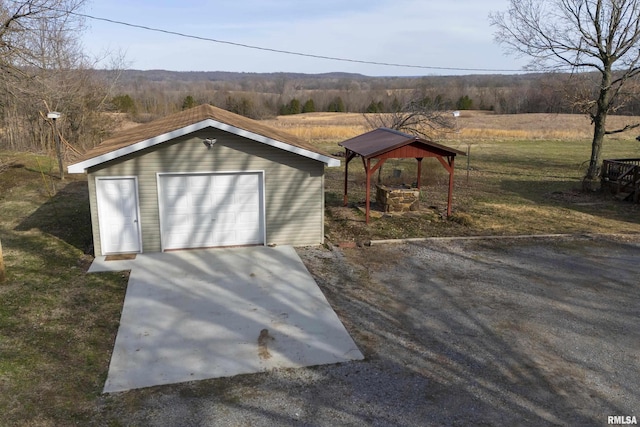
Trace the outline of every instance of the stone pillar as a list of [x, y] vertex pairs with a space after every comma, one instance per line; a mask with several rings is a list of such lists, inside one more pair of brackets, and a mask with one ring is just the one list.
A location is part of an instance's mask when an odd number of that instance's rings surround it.
[[383, 212], [400, 212], [415, 211], [419, 209], [420, 190], [416, 188], [404, 187], [390, 187], [379, 184], [376, 187], [376, 200], [383, 208]]

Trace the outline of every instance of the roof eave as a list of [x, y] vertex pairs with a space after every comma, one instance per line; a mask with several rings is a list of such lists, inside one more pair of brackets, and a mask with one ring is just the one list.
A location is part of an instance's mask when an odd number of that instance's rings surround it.
[[188, 134], [208, 127], [212, 127], [221, 130], [262, 143], [324, 163], [330, 167], [335, 167], [340, 166], [340, 160], [318, 153], [261, 135], [212, 119], [206, 119], [201, 121], [152, 138], [141, 141], [89, 159], [68, 166], [68, 173], [85, 173], [89, 168], [139, 151]]

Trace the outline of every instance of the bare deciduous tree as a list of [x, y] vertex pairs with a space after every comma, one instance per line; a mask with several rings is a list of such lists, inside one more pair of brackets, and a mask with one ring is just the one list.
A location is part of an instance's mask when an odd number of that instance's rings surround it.
[[494, 13], [490, 15], [491, 24], [496, 27], [495, 39], [511, 52], [529, 56], [532, 60], [530, 67], [534, 69], [567, 69], [578, 72], [591, 71], [598, 76], [592, 96], [581, 103], [591, 119], [594, 127], [590, 162], [582, 184], [585, 189], [595, 189], [600, 171], [600, 156], [605, 135], [620, 132], [640, 125], [636, 123], [630, 123], [620, 129], [608, 130], [606, 126], [607, 116], [623, 102], [624, 90], [640, 71], [640, 0], [510, 0], [510, 8], [505, 12]]
[[388, 113], [370, 113], [364, 115], [367, 125], [372, 129], [383, 127], [400, 131], [417, 136], [432, 139], [436, 137], [438, 133], [445, 131], [452, 131], [455, 127], [455, 123], [451, 111], [441, 110], [437, 100], [432, 100], [427, 97], [420, 91], [416, 90], [405, 100], [398, 103], [396, 108], [392, 111]]
[[97, 75], [90, 60], [84, 55], [79, 39], [84, 24], [75, 12], [84, 5], [84, 0], [32, 0], [0, 2], [0, 67], [4, 72], [0, 74], [0, 105], [4, 106], [0, 117], [4, 122], [5, 133], [2, 142], [5, 147], [13, 149], [49, 151], [53, 143], [53, 133], [46, 117], [49, 110], [62, 112], [58, 125], [68, 142], [81, 151], [94, 145], [99, 139], [105, 129], [103, 118], [98, 115], [108, 96], [110, 87]]
[[[436, 139], [439, 133], [452, 131], [455, 127], [455, 121], [451, 111], [441, 110], [438, 101], [425, 96], [424, 92], [420, 90], [414, 90], [406, 100], [402, 101], [398, 101], [392, 111], [388, 113], [372, 113], [364, 114], [364, 118], [371, 129], [383, 127], [399, 131], [428, 139]], [[378, 182], [381, 182], [384, 164], [378, 170]]]
[[106, 99], [104, 86], [93, 77], [94, 73], [82, 52], [78, 37], [83, 26], [82, 19], [76, 13], [84, 4], [86, 0], [0, 0], [0, 125], [4, 130], [0, 144], [7, 148], [24, 150], [51, 151], [53, 144], [53, 133], [46, 114], [50, 109], [63, 112], [62, 124], [69, 142], [76, 145], [81, 139], [91, 141], [101, 129], [100, 120], [94, 118], [101, 103]]

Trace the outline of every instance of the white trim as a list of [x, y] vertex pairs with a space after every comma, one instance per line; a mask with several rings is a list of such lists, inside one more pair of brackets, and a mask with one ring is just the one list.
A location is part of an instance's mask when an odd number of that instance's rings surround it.
[[156, 172], [156, 185], [158, 197], [158, 213], [160, 233], [161, 252], [165, 252], [165, 243], [163, 240], [163, 208], [161, 203], [162, 199], [160, 180], [161, 176], [179, 176], [202, 175], [243, 174], [258, 174], [259, 176], [260, 215], [261, 228], [262, 232], [262, 245], [267, 246], [266, 237], [266, 232], [267, 226], [266, 222], [265, 183], [265, 170], [249, 170], [245, 171], [237, 170], [230, 170], [228, 171], [203, 171], [181, 172]]
[[211, 127], [262, 143], [315, 160], [325, 163], [328, 167], [335, 167], [340, 166], [340, 160], [298, 147], [276, 140], [221, 122], [211, 119], [204, 120], [184, 127], [128, 146], [68, 166], [68, 173], [84, 173], [89, 168], [97, 165], [162, 143], [206, 128]]
[[138, 176], [95, 176], [95, 188], [97, 212], [99, 226], [101, 253], [103, 256], [112, 253], [105, 250], [105, 228], [106, 224], [101, 219], [101, 213], [104, 211], [101, 208], [99, 191], [100, 191], [99, 181], [127, 179], [133, 179], [134, 183], [134, 189], [136, 209], [138, 242], [138, 246], [139, 250], [134, 253], [143, 253], [142, 236], [142, 231], [140, 209], [138, 185]]

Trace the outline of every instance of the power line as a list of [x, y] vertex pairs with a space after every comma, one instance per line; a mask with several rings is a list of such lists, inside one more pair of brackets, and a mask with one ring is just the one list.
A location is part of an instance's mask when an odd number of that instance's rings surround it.
[[291, 51], [246, 44], [194, 35], [137, 24], [75, 12], [67, 12], [73, 15], [93, 20], [106, 22], [119, 25], [150, 31], [210, 42], [263, 51], [319, 59], [373, 65], [406, 68], [424, 69], [431, 70], [458, 71], [487, 72], [522, 72], [526, 70], [506, 69], [472, 68], [429, 66], [370, 61], [313, 54], [308, 53]]

